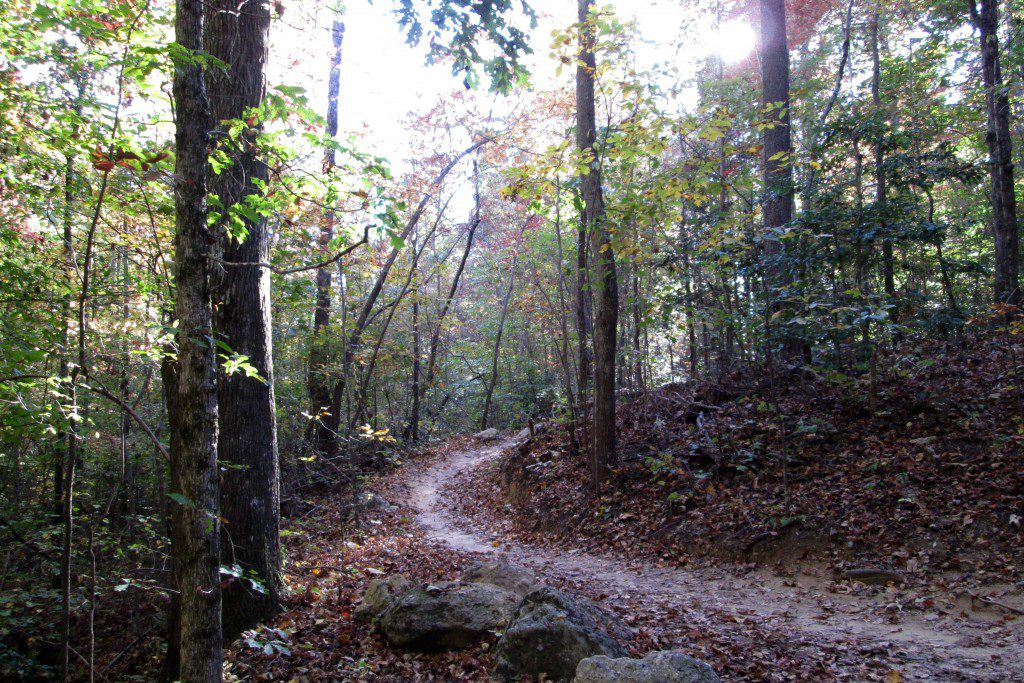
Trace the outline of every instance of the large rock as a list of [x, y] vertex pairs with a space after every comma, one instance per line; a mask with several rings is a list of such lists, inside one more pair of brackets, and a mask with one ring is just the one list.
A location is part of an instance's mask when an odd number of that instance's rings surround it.
[[397, 647], [425, 651], [434, 651], [464, 648], [478, 642], [492, 632], [501, 631], [508, 623], [519, 601], [515, 594], [493, 585], [459, 581], [419, 587], [400, 595], [378, 618], [377, 625], [388, 642]]
[[523, 599], [533, 588], [538, 587], [539, 582], [535, 573], [528, 569], [516, 566], [502, 560], [483, 562], [472, 566], [463, 575], [464, 581], [494, 585], [504, 589]]
[[625, 657], [629, 654], [620, 642], [630, 639], [633, 634], [619, 619], [586, 599], [574, 597], [554, 588], [543, 587], [530, 591], [516, 610], [511, 622], [497, 645], [494, 676], [503, 681], [519, 681], [523, 675], [538, 676], [542, 674], [548, 679], [567, 681], [574, 677], [578, 663], [589, 657], [604, 655], [615, 658]]
[[397, 574], [371, 581], [366, 592], [355, 609], [353, 614], [356, 620], [362, 622], [372, 622], [394, 602], [402, 595], [413, 588], [413, 584], [403, 575]]
[[642, 659], [619, 658], [613, 659], [606, 656], [597, 656], [582, 660], [577, 667], [574, 683], [719, 683], [720, 679], [707, 664], [680, 652], [662, 651], [648, 654]]
[[497, 429], [493, 428], [489, 428], [475, 434], [474, 437], [481, 440], [487, 441], [491, 441], [499, 439], [500, 434]]

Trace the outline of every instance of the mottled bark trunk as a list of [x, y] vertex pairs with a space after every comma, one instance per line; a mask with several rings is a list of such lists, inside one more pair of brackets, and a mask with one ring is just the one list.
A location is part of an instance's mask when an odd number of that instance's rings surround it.
[[593, 437], [590, 467], [593, 484], [596, 488], [607, 478], [609, 469], [614, 466], [616, 458], [615, 388], [618, 310], [618, 286], [614, 253], [606, 223], [600, 168], [596, 147], [595, 84], [596, 73], [595, 46], [595, 28], [590, 12], [593, 0], [578, 0], [578, 17], [581, 24], [580, 56], [576, 79], [577, 131], [577, 147], [590, 161], [590, 167], [581, 180], [581, 192], [585, 206], [586, 226], [591, 247], [594, 291], [594, 392]]
[[993, 210], [992, 222], [995, 245], [995, 276], [994, 291], [996, 303], [1019, 305], [1022, 299], [1019, 284], [1018, 235], [1010, 127], [1010, 111], [1008, 95], [1003, 85], [998, 34], [998, 0], [981, 0], [980, 5], [973, 0], [969, 0], [972, 21], [979, 31], [983, 79], [985, 87], [988, 120], [986, 138], [990, 161], [991, 199]]
[[203, 3], [198, 0], [177, 0], [176, 41], [186, 52], [176, 66], [173, 89], [176, 117], [175, 209], [176, 213], [175, 276], [178, 360], [177, 425], [178, 447], [172, 469], [176, 486], [172, 486], [172, 553], [174, 560], [174, 583], [180, 592], [180, 680], [190, 682], [221, 681], [222, 654], [219, 521], [217, 456], [218, 422], [216, 359], [212, 338], [212, 318], [209, 276], [212, 238], [207, 223], [207, 152], [211, 122], [202, 68], [191, 56], [203, 54]]
[[[281, 587], [279, 531], [280, 490], [273, 371], [269, 270], [248, 264], [269, 261], [269, 237], [266, 219], [243, 218], [247, 234], [240, 240], [227, 234], [227, 214], [262, 193], [260, 186], [268, 181], [268, 169], [254, 143], [255, 135], [241, 134], [236, 141], [218, 140], [232, 164], [210, 179], [210, 192], [220, 198], [222, 220], [215, 228], [222, 263], [213, 267], [214, 334], [235, 353], [244, 355], [259, 374], [259, 379], [240, 373], [220, 377], [218, 392], [220, 425], [219, 458], [222, 465], [221, 508], [225, 526], [223, 540], [223, 564], [239, 566], [247, 578], [233, 580], [224, 591], [223, 625], [225, 638], [229, 640], [277, 611]], [[227, 68], [206, 70], [213, 121], [221, 135], [223, 121], [251, 118], [251, 110], [263, 103], [271, 8], [268, 3], [241, 3], [236, 0], [208, 0], [206, 6], [205, 51], [226, 64]], [[261, 128], [258, 121], [252, 126], [254, 134]], [[256, 590], [249, 579], [257, 581], [262, 585]]]

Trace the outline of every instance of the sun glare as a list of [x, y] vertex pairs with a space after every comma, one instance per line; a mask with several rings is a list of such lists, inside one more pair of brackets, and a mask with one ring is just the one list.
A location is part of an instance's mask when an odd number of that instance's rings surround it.
[[710, 36], [709, 52], [717, 52], [725, 63], [732, 64], [746, 59], [753, 51], [756, 45], [757, 36], [753, 28], [744, 21], [730, 21], [722, 24], [717, 33]]

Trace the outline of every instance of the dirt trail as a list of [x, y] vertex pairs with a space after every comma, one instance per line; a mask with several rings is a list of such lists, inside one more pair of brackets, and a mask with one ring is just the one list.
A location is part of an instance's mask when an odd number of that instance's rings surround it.
[[[506, 543], [455, 519], [450, 510], [450, 498], [458, 493], [444, 487], [457, 474], [498, 457], [512, 442], [502, 441], [455, 453], [425, 468], [410, 467], [401, 484], [408, 492], [407, 502], [430, 537], [460, 552], [486, 554], [531, 567], [551, 582], [572, 584], [606, 597], [606, 604], [625, 608], [630, 601], [664, 608], [688, 624], [753, 623], [759, 628], [793, 634], [789, 639], [808, 651], [808, 656], [828, 656], [839, 676], [859, 681], [865, 670], [842, 665], [870, 655], [888, 657], [904, 680], [951, 681], [1024, 681], [1024, 624], [1019, 620], [1003, 622], [999, 610], [966, 614], [954, 596], [935, 594], [924, 596], [925, 607], [914, 605], [905, 592], [866, 591], [864, 596], [826, 590], [830, 579], [820, 567], [782, 577], [768, 569], [753, 571], [730, 565], [681, 569], [658, 567], [651, 563], [624, 561], [574, 550], [562, 551]], [[836, 658], [836, 650], [847, 654]]]

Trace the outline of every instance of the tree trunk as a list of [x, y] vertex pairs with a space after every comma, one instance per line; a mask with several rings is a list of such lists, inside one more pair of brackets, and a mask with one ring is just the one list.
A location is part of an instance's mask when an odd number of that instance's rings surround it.
[[[233, 580], [224, 591], [224, 637], [229, 640], [277, 611], [281, 587], [279, 530], [280, 508], [279, 471], [273, 374], [270, 290], [270, 272], [264, 268], [245, 264], [269, 261], [269, 236], [265, 218], [243, 220], [248, 234], [240, 241], [227, 233], [227, 214], [253, 197], [261, 195], [269, 173], [258, 149], [249, 142], [250, 135], [242, 134], [235, 142], [224, 140], [220, 144], [231, 159], [231, 165], [210, 178], [210, 192], [220, 198], [222, 217], [216, 236], [224, 264], [213, 269], [214, 329], [217, 341], [225, 343], [233, 353], [244, 355], [259, 374], [259, 379], [239, 372], [219, 378], [218, 394], [220, 424], [219, 457], [222, 467], [221, 511], [225, 524], [223, 564], [240, 567], [247, 578]], [[219, 128], [225, 120], [249, 119], [251, 110], [263, 103], [270, 11], [269, 3], [239, 3], [235, 0], [207, 0], [205, 35], [207, 53], [228, 65], [226, 69], [211, 68], [206, 71], [213, 120]], [[249, 577], [263, 585], [254, 589]], [[258, 122], [252, 127], [257, 133], [262, 125]]]
[[591, 344], [593, 319], [592, 314], [593, 299], [590, 284], [587, 234], [585, 220], [585, 216], [581, 215], [578, 235], [576, 297], [576, 318], [578, 342], [578, 361], [577, 394], [580, 416], [585, 415], [587, 410], [586, 405], [590, 390], [593, 361]]
[[207, 153], [211, 121], [201, 65], [191, 56], [203, 54], [203, 3], [199, 0], [177, 0], [176, 43], [189, 54], [176, 65], [173, 88], [176, 114], [175, 271], [178, 360], [177, 462], [171, 464], [177, 487], [173, 487], [172, 553], [180, 602], [180, 679], [189, 683], [221, 681], [222, 655], [220, 568], [217, 453], [218, 421], [216, 358], [211, 340], [212, 318], [209, 277], [212, 237], [207, 224]]
[[[314, 421], [312, 445], [317, 450], [323, 450], [329, 439], [326, 433], [325, 412], [330, 410], [330, 397], [328, 341], [325, 334], [330, 322], [331, 294], [331, 264], [316, 269], [316, 298], [307, 374], [307, 385]], [[340, 65], [345, 27], [342, 22], [335, 20], [332, 27], [333, 50], [331, 54], [328, 85], [327, 134], [332, 142], [338, 133], [340, 80]], [[334, 235], [335, 214], [329, 210], [325, 215], [318, 241], [320, 253], [325, 254]], [[324, 173], [330, 173], [337, 161], [333, 147], [329, 145], [325, 150]]]
[[895, 295], [893, 247], [887, 215], [887, 187], [884, 166], [884, 117], [882, 113], [882, 104], [880, 86], [879, 8], [881, 4], [876, 0], [869, 24], [872, 59], [872, 72], [871, 91], [875, 117], [875, 124], [879, 129], [875, 131], [874, 148], [875, 179], [876, 185], [875, 212], [882, 236], [883, 272], [883, 286], [886, 295], [892, 303], [896, 303]]
[[421, 367], [419, 299], [419, 294], [415, 283], [416, 267], [416, 243], [414, 239], [413, 246], [414, 259], [411, 268], [411, 273], [413, 282], [412, 287], [414, 294], [412, 316], [413, 355], [412, 370], [412, 405], [409, 426], [409, 438], [413, 441], [419, 441], [420, 401], [420, 381]]
[[1008, 96], [1003, 86], [998, 37], [998, 0], [981, 0], [980, 5], [974, 0], [970, 0], [970, 12], [973, 23], [979, 29], [983, 79], [986, 91], [986, 101], [988, 117], [986, 139], [990, 160], [992, 219], [995, 247], [995, 278], [994, 291], [996, 303], [1016, 305], [1022, 303], [1019, 284], [1018, 235], [1012, 154], [1012, 142], [1009, 129], [1010, 111]]
[[[785, 0], [760, 0], [760, 61], [762, 81], [762, 102], [765, 124], [762, 135], [765, 196], [763, 207], [763, 221], [767, 239], [765, 252], [770, 261], [768, 268], [769, 312], [781, 309], [779, 298], [797, 279], [786, 271], [793, 270], [785, 265], [786, 254], [778, 235], [772, 235], [792, 222], [794, 203], [793, 192], [792, 145], [790, 101], [790, 62], [787, 41]], [[808, 359], [810, 352], [808, 345], [790, 333], [786, 333], [782, 335], [783, 355], [790, 360]]]
[[585, 223], [591, 247], [594, 290], [594, 395], [593, 440], [590, 466], [593, 485], [597, 487], [607, 478], [610, 467], [614, 466], [616, 457], [615, 388], [618, 309], [618, 287], [614, 255], [606, 222], [599, 161], [596, 148], [595, 81], [596, 61], [594, 52], [595, 28], [590, 13], [593, 0], [578, 0], [578, 18], [581, 24], [580, 57], [576, 78], [577, 146], [590, 165], [589, 169], [581, 178], [581, 191], [585, 207]]

